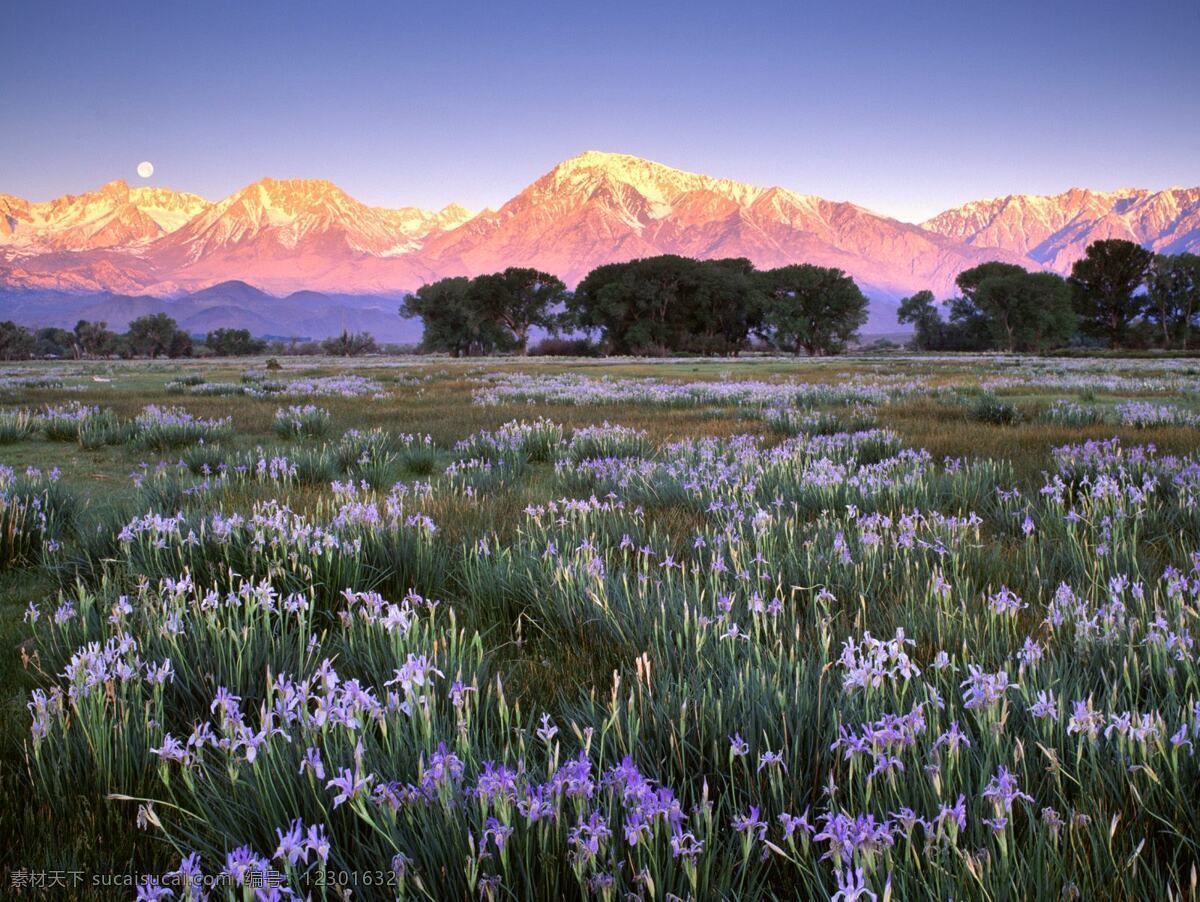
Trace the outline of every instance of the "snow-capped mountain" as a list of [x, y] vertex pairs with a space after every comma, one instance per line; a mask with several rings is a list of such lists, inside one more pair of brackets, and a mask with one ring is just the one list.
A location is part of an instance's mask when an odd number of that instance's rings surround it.
[[[117, 181], [92, 194], [35, 204], [7, 195], [0, 195], [0, 221], [9, 225], [0, 232], [0, 286], [62, 290], [179, 293], [238, 276], [282, 294], [306, 288], [352, 292], [394, 291], [420, 284], [429, 275], [412, 256], [431, 235], [455, 228], [471, 218], [471, 212], [454, 203], [437, 212], [413, 207], [385, 208], [365, 206], [328, 181], [265, 179], [250, 185], [214, 204], [197, 197], [193, 209], [180, 214], [167, 201], [166, 189], [132, 189]], [[144, 203], [145, 209], [127, 203], [110, 209], [122, 193]], [[132, 222], [142, 227], [121, 239], [116, 225]]]
[[1068, 273], [1072, 263], [1083, 255], [1090, 242], [1115, 237], [1140, 243], [1159, 253], [1200, 252], [1200, 188], [1173, 188], [1157, 191], [1128, 188], [1107, 193], [1075, 188], [1054, 196], [1016, 195], [973, 202], [941, 213], [923, 224], [925, 228], [979, 248], [1000, 248], [1023, 255], [1058, 272]]
[[456, 230], [432, 238], [423, 249], [422, 258], [434, 272], [471, 274], [509, 265], [531, 265], [553, 272], [571, 284], [601, 263], [666, 253], [700, 257], [747, 257], [761, 267], [806, 262], [842, 267], [877, 295], [899, 296], [918, 284], [945, 289], [960, 270], [993, 257], [915, 226], [884, 217], [849, 203], [834, 202], [776, 187], [762, 187], [685, 172], [628, 155], [590, 151], [561, 163], [493, 213], [485, 213]]
[[330, 182], [322, 180], [278, 180], [266, 178], [252, 184], [216, 204], [178, 229], [154, 249], [167, 257], [180, 250], [186, 265], [220, 254], [257, 246], [260, 251], [295, 253], [344, 250], [357, 255], [390, 256], [420, 246], [413, 242], [438, 229], [452, 228], [471, 216], [459, 206], [436, 213], [411, 207], [396, 209], [376, 208], [360, 203]]
[[843, 268], [874, 298], [884, 303], [924, 287], [949, 296], [958, 272], [992, 258], [1065, 272], [1091, 240], [1124, 237], [1165, 252], [1200, 249], [1200, 189], [1126, 190], [1104, 193], [1075, 189], [1053, 197], [1016, 196], [967, 204], [918, 225], [897, 221], [850, 203], [687, 172], [629, 155], [589, 151], [560, 163], [497, 209], [474, 214], [454, 204], [437, 212], [411, 207], [388, 208], [365, 205], [328, 181], [262, 179], [213, 204], [195, 195], [112, 182], [98, 191], [38, 204], [0, 194], [0, 287], [65, 291], [105, 291], [177, 295], [237, 278], [279, 295], [304, 290], [346, 294], [397, 294], [444, 275], [472, 275], [513, 265], [530, 265], [555, 273], [571, 284], [602, 263], [666, 253], [700, 257], [747, 257], [762, 268], [803, 261]]
[[396, 290], [423, 279], [426, 273], [412, 271], [410, 257], [430, 234], [452, 228], [470, 218], [471, 213], [455, 205], [436, 213], [412, 207], [393, 209], [366, 206], [325, 180], [276, 180], [268, 178], [252, 184], [216, 204], [155, 244], [151, 256], [158, 279], [152, 287], [158, 291], [195, 287], [236, 276], [270, 290], [286, 292], [307, 288], [338, 291]]
[[121, 179], [102, 186], [99, 190], [79, 195], [65, 195], [49, 202], [32, 203], [10, 195], [0, 195], [0, 245], [30, 253], [53, 251], [83, 251], [101, 248], [122, 248], [146, 244], [174, 231], [209, 207], [209, 201], [196, 195], [163, 188], [131, 187]]

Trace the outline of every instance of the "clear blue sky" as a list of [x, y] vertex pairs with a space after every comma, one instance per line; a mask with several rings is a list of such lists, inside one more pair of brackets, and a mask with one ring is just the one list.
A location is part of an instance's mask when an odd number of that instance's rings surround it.
[[329, 178], [363, 201], [383, 205], [497, 205], [562, 159], [587, 149], [623, 151], [688, 169], [855, 202], [902, 219], [917, 219], [966, 200], [1017, 192], [1051, 193], [1076, 185], [1095, 187], [1200, 185], [1200, 2], [992, 2], [904, 3], [600, 2], [582, 4], [351, 2], [60, 3], [38, 0], [8, 5], [0, 32], [0, 190], [38, 200], [89, 189], [118, 176], [136, 183], [135, 165], [148, 158], [157, 170], [151, 182], [218, 198], [262, 176]]

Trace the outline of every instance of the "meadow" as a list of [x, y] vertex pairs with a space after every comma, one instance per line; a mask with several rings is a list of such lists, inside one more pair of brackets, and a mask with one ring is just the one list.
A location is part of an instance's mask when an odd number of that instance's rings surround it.
[[[286, 359], [279, 370], [261, 360], [37, 363], [0, 370], [0, 832], [6, 896], [29, 898], [600, 899], [1196, 899], [1200, 671], [1192, 629], [1200, 609], [1200, 360], [899, 355], [795, 360]], [[48, 872], [69, 874], [70, 886], [44, 889]]]

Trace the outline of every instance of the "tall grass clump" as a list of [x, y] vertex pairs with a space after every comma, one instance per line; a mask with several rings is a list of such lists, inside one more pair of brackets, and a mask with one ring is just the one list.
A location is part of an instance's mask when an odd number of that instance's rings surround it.
[[50, 441], [74, 442], [78, 440], [81, 427], [91, 420], [103, 414], [101, 408], [80, 403], [76, 401], [57, 406], [47, 406], [37, 415], [36, 424]]
[[566, 457], [575, 462], [591, 458], [641, 458], [653, 455], [654, 447], [646, 431], [605, 422], [598, 426], [580, 427], [572, 430], [564, 449]]
[[328, 411], [315, 405], [308, 404], [304, 405], [294, 405], [276, 410], [273, 427], [276, 434], [284, 438], [318, 438], [327, 435], [331, 425], [331, 417]]
[[183, 394], [197, 386], [205, 385], [206, 381], [202, 375], [197, 373], [193, 373], [183, 375], [176, 379], [166, 382], [163, 389], [170, 394]]
[[156, 451], [163, 451], [194, 444], [218, 441], [232, 434], [232, 417], [210, 420], [196, 417], [183, 408], [148, 405], [133, 421], [133, 441], [139, 447]]
[[74, 495], [59, 482], [59, 474], [56, 470], [45, 474], [33, 468], [20, 475], [10, 467], [0, 465], [0, 570], [46, 563], [60, 548], [62, 539], [74, 528], [77, 506]]
[[862, 404], [843, 410], [823, 410], [817, 411], [794, 408], [767, 408], [760, 415], [774, 431], [786, 435], [829, 435], [867, 430], [876, 425], [877, 418], [873, 409]]
[[134, 434], [136, 428], [133, 423], [121, 422], [113, 411], [103, 410], [95, 415], [87, 418], [79, 424], [77, 438], [81, 447], [86, 450], [92, 450], [111, 445], [122, 445], [129, 441]]
[[37, 428], [35, 417], [30, 411], [22, 409], [0, 412], [0, 444], [11, 444], [25, 440], [31, 437]]
[[431, 435], [404, 433], [395, 437], [395, 451], [398, 462], [405, 470], [414, 475], [425, 476], [434, 473], [443, 454], [434, 442]]
[[1009, 402], [1001, 400], [993, 394], [985, 392], [967, 402], [967, 409], [971, 418], [977, 421], [993, 425], [1013, 425], [1022, 421], [1023, 415], [1017, 406]]
[[1064, 399], [1057, 399], [1049, 405], [1042, 415], [1042, 420], [1051, 424], [1070, 426], [1088, 426], [1104, 422], [1106, 418], [1103, 412], [1095, 406]]
[[534, 421], [510, 421], [495, 430], [479, 432], [456, 444], [454, 450], [465, 459], [477, 459], [483, 461], [493, 461], [516, 456], [533, 463], [546, 463], [554, 460], [563, 441], [564, 432], [561, 426], [545, 418], [540, 418]]

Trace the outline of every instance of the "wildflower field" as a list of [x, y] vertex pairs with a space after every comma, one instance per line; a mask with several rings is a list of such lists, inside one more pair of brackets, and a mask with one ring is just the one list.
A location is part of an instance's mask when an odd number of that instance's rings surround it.
[[[1193, 899], [1197, 897], [1200, 713], [1200, 360], [927, 356], [781, 360], [580, 361], [377, 359], [344, 365], [301, 359], [269, 373], [254, 361], [34, 365], [0, 371], [0, 838], [5, 898], [695, 899]], [[80, 874], [69, 889], [39, 889], [30, 873]]]

